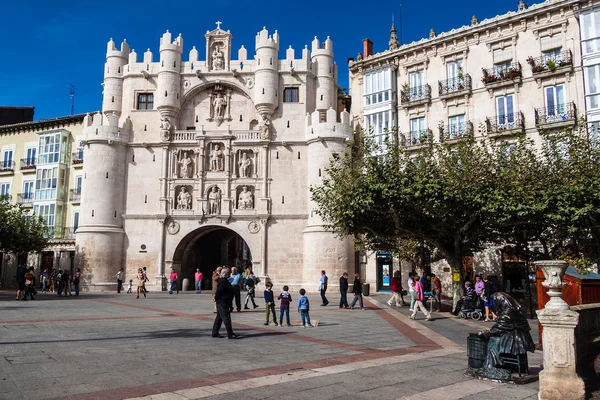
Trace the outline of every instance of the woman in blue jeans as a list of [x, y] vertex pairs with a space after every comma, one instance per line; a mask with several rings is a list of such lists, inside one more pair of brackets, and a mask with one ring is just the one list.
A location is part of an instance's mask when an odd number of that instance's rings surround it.
[[354, 309], [354, 307], [357, 301], [359, 301], [361, 310], [365, 310], [363, 303], [362, 292], [362, 286], [360, 280], [360, 275], [357, 273], [355, 273], [355, 279], [353, 284], [353, 288], [354, 298], [351, 304], [351, 309]]

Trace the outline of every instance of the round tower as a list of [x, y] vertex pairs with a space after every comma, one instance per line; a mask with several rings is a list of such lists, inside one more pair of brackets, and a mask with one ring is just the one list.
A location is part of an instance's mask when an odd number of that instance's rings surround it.
[[[308, 219], [306, 227], [303, 232], [304, 256], [303, 282], [318, 282], [321, 270], [325, 270], [330, 278], [330, 285], [333, 291], [337, 289], [337, 277], [343, 272], [354, 273], [354, 256], [353, 243], [351, 237], [340, 239], [333, 233], [326, 231], [323, 220], [316, 212], [317, 205], [312, 201], [308, 192]], [[344, 154], [348, 149], [348, 143], [352, 136], [352, 131], [349, 112], [343, 111], [340, 116], [341, 122], [337, 123], [337, 112], [332, 107], [324, 112], [324, 119], [319, 110], [314, 111], [311, 115], [307, 115], [307, 131], [306, 135], [307, 143], [307, 187], [320, 185], [325, 175], [325, 170], [328, 165], [333, 153]]]
[[278, 99], [279, 83], [278, 62], [279, 36], [276, 30], [272, 36], [269, 36], [267, 29], [263, 28], [256, 36], [255, 74], [254, 97], [254, 103], [259, 113], [264, 116], [270, 116], [277, 107], [279, 103]]
[[[181, 73], [180, 75], [183, 44], [183, 37], [180, 35], [171, 43], [172, 37], [170, 32], [166, 31], [160, 40], [160, 66], [158, 76], [157, 90], [154, 98], [157, 110], [159, 110], [161, 116], [165, 116], [173, 118], [176, 117], [179, 111], [181, 103]], [[174, 123], [172, 118], [171, 122]]]
[[103, 102], [102, 109], [104, 113], [115, 113], [120, 116], [122, 110], [123, 80], [124, 67], [128, 64], [129, 51], [129, 47], [125, 39], [121, 45], [121, 49], [118, 51], [112, 38], [108, 41], [106, 59], [104, 74], [104, 81]]
[[121, 127], [117, 113], [97, 114], [93, 116], [87, 115], [83, 123], [85, 161], [81, 200], [80, 224], [76, 234], [77, 266], [82, 269], [83, 285], [93, 290], [114, 290], [116, 273], [122, 266], [123, 258], [124, 234], [122, 218], [124, 211], [126, 147], [131, 129], [131, 121], [127, 118]]
[[330, 108], [337, 109], [337, 96], [335, 70], [335, 66], [333, 62], [333, 43], [328, 36], [322, 47], [317, 37], [315, 37], [312, 43], [312, 56], [311, 60], [313, 64], [313, 71], [317, 76], [316, 101], [316, 109], [323, 112]]

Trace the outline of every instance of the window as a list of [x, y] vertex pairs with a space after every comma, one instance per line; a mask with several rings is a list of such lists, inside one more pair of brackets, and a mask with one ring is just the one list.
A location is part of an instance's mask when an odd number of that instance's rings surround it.
[[496, 99], [497, 119], [498, 129], [511, 129], [515, 127], [515, 118], [513, 100], [513, 95], [504, 96], [498, 97]]
[[27, 148], [26, 153], [25, 166], [31, 166], [36, 164], [36, 148], [34, 147], [30, 148]]
[[43, 205], [34, 205], [34, 214], [41, 217], [49, 228], [53, 228], [55, 224], [55, 211], [56, 207], [55, 204], [47, 204]]
[[289, 88], [284, 88], [283, 99], [284, 102], [299, 102], [299, 88], [295, 87], [291, 87]]
[[13, 169], [13, 151], [11, 150], [7, 150], [3, 152], [2, 167], [3, 170]]
[[78, 229], [79, 223], [79, 211], [75, 211], [73, 214], [73, 232], [74, 232]]
[[418, 118], [414, 118], [410, 120], [410, 138], [411, 144], [418, 144], [424, 142], [426, 136], [425, 119], [423, 116]]
[[551, 122], [555, 121], [568, 119], [565, 98], [565, 94], [564, 85], [560, 85], [545, 87], [546, 110], [547, 122]]
[[592, 142], [599, 146], [600, 142], [600, 121], [593, 121], [595, 122], [590, 122], [588, 125], [588, 131]]
[[377, 143], [380, 145], [384, 144], [385, 138], [389, 135], [389, 131], [392, 123], [391, 122], [392, 118], [391, 111], [385, 111], [365, 116], [365, 123], [366, 131], [373, 134]]
[[11, 193], [10, 191], [11, 187], [11, 183], [1, 183], [0, 186], [0, 197], [4, 196], [8, 196], [10, 199]]
[[460, 60], [452, 61], [447, 63], [447, 75], [448, 79], [451, 79], [458, 78], [462, 73], [463, 59], [458, 59]]
[[36, 174], [35, 199], [38, 200], [52, 200], [57, 199], [63, 195], [63, 191], [65, 175], [65, 169], [55, 167], [51, 168], [45, 168], [37, 169]]
[[138, 96], [137, 109], [140, 110], [153, 110], [153, 106], [154, 102], [153, 93], [139, 93]]
[[448, 133], [451, 138], [460, 137], [466, 132], [465, 115], [463, 114], [460, 115], [450, 116], [448, 122], [449, 120]]
[[599, 108], [600, 104], [600, 65], [595, 65], [593, 66], [585, 67], [584, 74], [585, 72], [586, 90], [586, 103], [588, 109], [594, 109]]
[[504, 49], [498, 49], [493, 51], [494, 69], [494, 75], [501, 75], [510, 69], [512, 64], [512, 46]]
[[38, 164], [60, 163], [64, 163], [66, 162], [69, 145], [67, 136], [60, 133], [51, 133], [47, 134], [41, 135], [39, 140], [38, 155]]
[[581, 35], [583, 51], [584, 54], [594, 53], [600, 51], [600, 8], [581, 15]]
[[424, 90], [424, 74], [422, 70], [409, 73], [409, 91], [408, 96], [411, 101], [416, 100], [422, 99], [425, 95]]
[[33, 200], [33, 196], [34, 190], [35, 181], [25, 181], [23, 184], [23, 195], [22, 195], [24, 200]]
[[82, 177], [83, 176], [79, 175], [75, 177], [75, 188], [80, 190], [82, 186]]
[[391, 100], [391, 91], [392, 87], [391, 82], [391, 68], [385, 68], [380, 70], [366, 74], [364, 79], [365, 83], [365, 105], [370, 105]]

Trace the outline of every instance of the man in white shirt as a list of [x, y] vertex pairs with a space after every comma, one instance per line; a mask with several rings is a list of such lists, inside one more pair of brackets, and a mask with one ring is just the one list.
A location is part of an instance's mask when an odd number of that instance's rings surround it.
[[122, 289], [123, 277], [123, 268], [121, 268], [116, 275], [117, 281], [117, 293], [120, 293]]

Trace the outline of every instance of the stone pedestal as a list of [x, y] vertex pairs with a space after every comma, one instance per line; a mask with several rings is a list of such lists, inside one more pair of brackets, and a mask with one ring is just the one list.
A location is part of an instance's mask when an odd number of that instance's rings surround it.
[[542, 339], [544, 350], [543, 370], [539, 375], [539, 388], [538, 399], [543, 400], [572, 400], [585, 398], [585, 388], [583, 380], [576, 374], [576, 360], [575, 329], [579, 321], [579, 314], [569, 310], [569, 306], [561, 297], [563, 284], [562, 279], [569, 263], [557, 260], [536, 262], [542, 269], [546, 279], [543, 285], [549, 289], [548, 294], [551, 298], [544, 309], [537, 311], [539, 321], [543, 327], [543, 334]]

